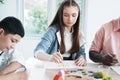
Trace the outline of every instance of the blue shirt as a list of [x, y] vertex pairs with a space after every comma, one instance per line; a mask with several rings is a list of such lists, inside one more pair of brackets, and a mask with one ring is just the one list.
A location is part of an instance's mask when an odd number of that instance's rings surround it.
[[[54, 25], [50, 27], [49, 27], [47, 31], [41, 39], [41, 40], [36, 47], [34, 51], [35, 54], [34, 55], [36, 58], [38, 53], [36, 52], [40, 51], [44, 51], [45, 53], [52, 54], [58, 51], [59, 49], [59, 44], [56, 33], [60, 30], [59, 29], [58, 25]], [[81, 56], [85, 57], [85, 50], [84, 45], [81, 45], [80, 48], [80, 50], [73, 55], [72, 56], [73, 61], [75, 59], [76, 59]]]

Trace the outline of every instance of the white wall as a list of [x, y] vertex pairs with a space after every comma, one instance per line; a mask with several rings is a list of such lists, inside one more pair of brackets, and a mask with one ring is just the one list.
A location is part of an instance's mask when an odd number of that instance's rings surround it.
[[23, 52], [23, 56], [27, 59], [30, 57], [33, 57], [34, 56], [33, 52], [37, 44], [40, 40], [40, 38], [35, 38], [25, 37], [21, 40], [22, 41], [17, 44], [17, 48], [22, 54]]
[[16, 1], [18, 0], [4, 0], [4, 4], [1, 4], [0, 7], [0, 19], [1, 19], [7, 16], [13, 16], [17, 17], [17, 6]]
[[87, 41], [87, 54], [88, 56], [88, 52], [91, 42], [93, 39], [95, 33], [101, 26], [103, 24], [111, 20], [119, 17], [120, 15], [120, 0], [87, 0], [87, 5], [86, 3], [87, 9], [86, 7], [87, 13], [86, 12], [87, 20], [86, 18], [87, 22], [87, 29], [86, 33], [87, 31], [87, 37], [86, 35]]

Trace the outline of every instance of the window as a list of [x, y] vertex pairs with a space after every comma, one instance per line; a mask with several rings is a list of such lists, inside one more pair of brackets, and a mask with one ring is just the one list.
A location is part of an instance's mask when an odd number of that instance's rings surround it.
[[[24, 22], [26, 34], [28, 36], [39, 36], [43, 34], [45, 33], [43, 32], [45, 32], [48, 25], [51, 21], [54, 16], [57, 9], [57, 8], [62, 1], [63, 0], [24, 0]], [[84, 0], [80, 0], [76, 1], [80, 4], [82, 14], [81, 12], [81, 24], [83, 23], [82, 18], [85, 18], [83, 17], [82, 17], [84, 13], [83, 14], [84, 10], [83, 12], [84, 8], [83, 10], [84, 6]], [[81, 26], [83, 26], [82, 24]]]
[[34, 36], [32, 35], [36, 36], [40, 34], [43, 34], [45, 31], [45, 29], [47, 25], [47, 0], [24, 0], [24, 22], [26, 33], [27, 35]]

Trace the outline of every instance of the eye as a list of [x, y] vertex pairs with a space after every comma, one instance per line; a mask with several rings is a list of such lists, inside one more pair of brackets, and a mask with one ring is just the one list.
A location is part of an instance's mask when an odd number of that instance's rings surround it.
[[78, 15], [74, 14], [71, 16], [75, 17]]
[[69, 17], [69, 15], [67, 14], [62, 14], [64, 15], [62, 16]]
[[12, 44], [13, 43], [17, 43], [18, 41], [14, 39], [11, 39]]

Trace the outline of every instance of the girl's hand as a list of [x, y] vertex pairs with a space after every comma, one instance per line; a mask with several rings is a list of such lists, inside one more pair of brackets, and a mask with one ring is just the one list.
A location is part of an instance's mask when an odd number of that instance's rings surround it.
[[62, 63], [63, 61], [63, 57], [61, 53], [59, 52], [54, 53], [51, 57], [50, 60], [51, 61], [58, 63]]
[[80, 57], [75, 60], [75, 64], [78, 66], [86, 66], [86, 59], [85, 61], [84, 57]]

